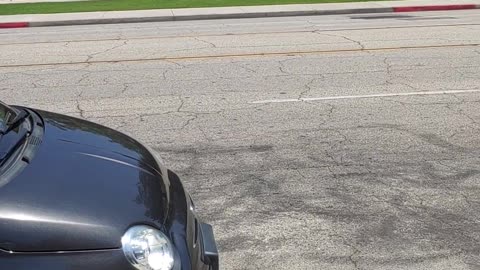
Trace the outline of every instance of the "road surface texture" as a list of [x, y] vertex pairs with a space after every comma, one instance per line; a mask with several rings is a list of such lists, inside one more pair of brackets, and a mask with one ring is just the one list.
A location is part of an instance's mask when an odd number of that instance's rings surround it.
[[474, 11], [351, 15], [108, 25], [0, 30], [0, 98], [6, 102], [36, 107], [80, 117], [118, 129], [143, 141], [162, 154], [166, 164], [176, 170], [196, 201], [201, 218], [213, 224], [221, 253], [221, 269], [480, 269], [480, 12]]

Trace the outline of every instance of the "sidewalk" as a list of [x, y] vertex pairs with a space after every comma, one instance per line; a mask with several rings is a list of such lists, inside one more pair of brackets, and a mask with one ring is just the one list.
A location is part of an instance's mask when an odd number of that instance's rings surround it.
[[274, 17], [287, 16], [301, 16], [347, 14], [374, 13], [423, 11], [434, 10], [442, 10], [471, 9], [480, 8], [480, 0], [407, 0], [401, 1], [359, 2], [350, 3], [320, 4], [288, 5], [252, 6], [209, 8], [175, 9], [142, 10], [134, 11], [119, 11], [53, 14], [21, 15], [0, 16], [0, 28], [27, 27], [53, 26], [72, 25], [101, 24], [126, 23], [190, 20], [215, 19], [246, 18]]

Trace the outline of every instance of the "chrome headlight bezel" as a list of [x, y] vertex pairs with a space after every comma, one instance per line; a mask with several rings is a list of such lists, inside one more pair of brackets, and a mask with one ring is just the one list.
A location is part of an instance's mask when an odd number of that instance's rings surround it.
[[140, 270], [169, 270], [173, 269], [175, 261], [174, 248], [169, 238], [161, 231], [150, 226], [144, 225], [136, 225], [131, 227], [126, 231], [121, 240], [122, 244], [122, 249], [127, 260], [131, 265]]

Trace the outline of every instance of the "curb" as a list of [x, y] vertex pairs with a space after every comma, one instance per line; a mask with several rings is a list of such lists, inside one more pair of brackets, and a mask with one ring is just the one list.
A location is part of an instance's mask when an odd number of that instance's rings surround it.
[[209, 14], [175, 15], [163, 16], [141, 17], [117, 18], [89, 19], [81, 20], [45, 21], [29, 22], [29, 27], [59, 26], [76, 25], [105, 24], [132, 23], [153, 22], [176, 21], [204, 20], [223, 19], [261, 18], [274, 17], [301, 16], [330, 15], [351, 14], [374, 13], [382, 13], [393, 12], [393, 8], [367, 8], [363, 9], [353, 9], [331, 10], [314, 10], [292, 11], [253, 12], [235, 13]]
[[417, 6], [393, 7], [365, 8], [326, 10], [309, 10], [287, 11], [257, 12], [235, 12], [231, 13], [207, 14], [175, 15], [158, 16], [136, 17], [112, 18], [86, 19], [58, 20], [33, 21], [29, 22], [12, 22], [0, 23], [0, 28], [15, 28], [34, 27], [57, 26], [82, 25], [101, 24], [135, 23], [150, 22], [177, 21], [199, 20], [218, 19], [260, 18], [271, 17], [300, 16], [330, 15], [351, 14], [380, 13], [403, 12], [434, 11], [459, 10], [472, 9], [480, 9], [480, 5], [470, 4], [454, 5], [439, 5]]
[[7, 23], [0, 23], [0, 28], [20, 28], [29, 27], [29, 23], [27, 22], [9, 22]]
[[395, 12], [408, 12], [427, 11], [439, 11], [452, 10], [456, 10], [473, 9], [480, 8], [480, 6], [479, 6], [472, 4], [457, 5], [453, 4], [455, 5], [442, 5], [422, 6], [416, 6], [398, 7], [394, 7], [393, 10]]

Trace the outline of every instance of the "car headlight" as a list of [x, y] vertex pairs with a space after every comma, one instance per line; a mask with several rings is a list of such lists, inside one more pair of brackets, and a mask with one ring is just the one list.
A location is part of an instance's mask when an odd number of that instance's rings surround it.
[[127, 230], [127, 231], [121, 239], [123, 251], [128, 261], [136, 268], [140, 270], [171, 270], [174, 265], [174, 257], [173, 246], [167, 236], [157, 229], [144, 225], [136, 225]]

